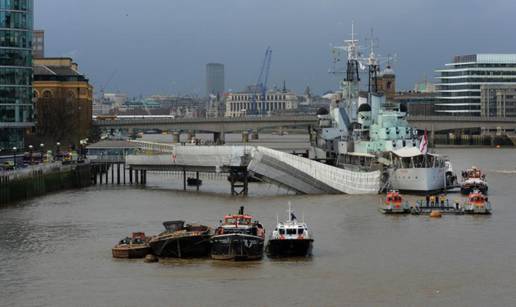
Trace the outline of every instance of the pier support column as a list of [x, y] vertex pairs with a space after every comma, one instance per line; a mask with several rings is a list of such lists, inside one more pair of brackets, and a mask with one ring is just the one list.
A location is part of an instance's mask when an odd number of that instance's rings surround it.
[[135, 183], [138, 184], [139, 184], [139, 171], [137, 170], [135, 170]]
[[120, 172], [120, 163], [117, 163], [117, 184], [120, 185], [120, 180], [121, 182], [120, 177], [121, 173]]
[[98, 170], [99, 180], [101, 186], [103, 183], [103, 176], [102, 169], [103, 171], [103, 166], [97, 166]]
[[197, 170], [196, 175], [196, 179], [197, 183], [196, 185], [196, 189], [198, 192], [200, 188], [199, 181], [199, 173]]
[[123, 178], [123, 183], [125, 186], [126, 182], [126, 167], [125, 163], [122, 164]]
[[187, 186], [186, 171], [183, 167], [183, 190], [185, 190], [186, 192]]
[[230, 178], [231, 188], [231, 194], [234, 196], [247, 196], [248, 194], [248, 173], [246, 169], [235, 169], [230, 171], [229, 180]]
[[108, 176], [109, 168], [109, 164], [105, 164], [104, 166], [105, 174], [105, 181], [107, 185], [109, 183]]
[[132, 186], [133, 183], [133, 171], [132, 167], [129, 167], [129, 181]]
[[111, 164], [111, 184], [114, 184], [114, 176], [115, 178], [114, 174], [115, 164]]
[[249, 135], [248, 131], [243, 131], [242, 134], [242, 143], [248, 143], [249, 141]]
[[145, 183], [145, 174], [146, 170], [141, 170], [140, 173], [140, 183], [143, 185], [145, 185], [146, 181]]
[[220, 145], [225, 143], [225, 134], [223, 130], [222, 131], [214, 133], [214, 141], [215, 143]]

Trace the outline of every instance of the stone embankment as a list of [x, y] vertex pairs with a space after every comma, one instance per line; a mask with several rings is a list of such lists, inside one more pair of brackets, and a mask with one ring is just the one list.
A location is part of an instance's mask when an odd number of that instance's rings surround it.
[[85, 187], [91, 185], [91, 175], [89, 163], [72, 164], [64, 165], [59, 162], [42, 164], [19, 169], [12, 171], [0, 171], [0, 205], [22, 200], [33, 198], [51, 192], [68, 189]]

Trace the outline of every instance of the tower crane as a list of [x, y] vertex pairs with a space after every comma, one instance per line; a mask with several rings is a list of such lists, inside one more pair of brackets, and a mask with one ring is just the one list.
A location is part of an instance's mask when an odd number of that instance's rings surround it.
[[[261, 115], [265, 114], [267, 110], [265, 102], [266, 101], [267, 85], [270, 68], [271, 63], [272, 51], [270, 45], [266, 50], [265, 55], [263, 60], [258, 78], [255, 86], [250, 90], [252, 91], [250, 109], [250, 115]], [[259, 109], [258, 111], [257, 100], [259, 100], [262, 102], [260, 111]]]

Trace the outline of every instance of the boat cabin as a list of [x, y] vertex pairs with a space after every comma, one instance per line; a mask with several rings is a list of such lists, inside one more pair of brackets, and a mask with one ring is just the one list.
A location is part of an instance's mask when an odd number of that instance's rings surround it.
[[301, 239], [307, 236], [308, 236], [308, 232], [307, 225], [303, 223], [304, 224], [290, 223], [287, 224], [283, 223], [279, 223], [277, 227], [274, 232], [278, 234], [276, 235], [281, 239]]
[[252, 219], [253, 217], [249, 215], [226, 215], [224, 218], [224, 225], [251, 225], [252, 223]]
[[403, 200], [401, 196], [398, 191], [396, 191], [392, 190], [394, 191], [389, 191], [387, 194], [385, 202], [386, 205], [401, 205], [401, 204]]

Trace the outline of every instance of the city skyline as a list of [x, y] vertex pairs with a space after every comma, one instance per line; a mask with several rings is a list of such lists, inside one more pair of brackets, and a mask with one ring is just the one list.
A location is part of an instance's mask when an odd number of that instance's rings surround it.
[[[330, 0], [314, 2], [308, 1], [255, 1], [243, 3], [228, 0], [215, 3], [204, 1], [181, 2], [156, 0], [150, 5], [142, 6], [139, 1], [109, 1], [47, 0], [44, 5], [39, 2], [35, 4], [35, 28], [46, 30], [46, 56], [71, 56], [77, 61], [98, 90], [107, 83], [106, 90], [127, 92], [130, 96], [157, 94], [193, 94], [204, 95], [205, 65], [210, 62], [224, 63], [226, 70], [226, 89], [237, 91], [256, 81], [265, 49], [270, 45], [273, 51], [269, 86], [280, 86], [285, 79], [288, 87], [301, 93], [308, 84], [316, 94], [338, 88], [338, 79], [328, 73], [331, 63], [330, 44], [339, 45], [350, 36], [352, 19], [363, 46], [370, 30], [374, 28], [380, 44], [379, 52], [384, 55], [397, 53], [398, 59], [394, 66], [400, 89], [413, 89], [414, 83], [425, 78], [434, 81], [434, 70], [450, 62], [454, 55], [476, 53], [508, 53], [516, 51], [516, 42], [507, 39], [513, 26], [510, 14], [516, 9], [516, 4], [507, 0], [500, 0], [486, 4], [482, 1], [418, 1], [400, 0], [383, 3], [379, 1], [350, 1], [346, 3]], [[60, 19], [53, 18], [56, 9], [64, 13]]]

